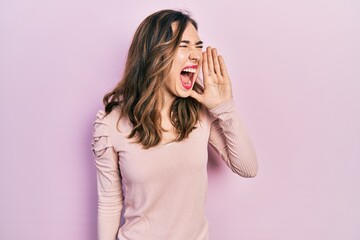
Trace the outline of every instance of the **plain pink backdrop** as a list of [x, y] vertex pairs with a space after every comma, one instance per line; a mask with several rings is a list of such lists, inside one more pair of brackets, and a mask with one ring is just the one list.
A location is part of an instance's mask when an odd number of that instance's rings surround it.
[[0, 240], [96, 240], [96, 189], [95, 170], [91, 147], [92, 124], [104, 94], [119, 80], [131, 37], [139, 23], [150, 13], [165, 8], [188, 9], [199, 23], [199, 33], [206, 45], [216, 46], [225, 59], [233, 82], [233, 90], [238, 109], [252, 137], [259, 158], [260, 170], [256, 179], [243, 179], [232, 173], [219, 159], [212, 157], [209, 169], [209, 185], [207, 210], [212, 240], [360, 240], [360, 15], [360, 2], [355, 0], [290, 1], [286, 0], [226, 1], [107, 1], [14, 0], [0, 2], [0, 104], [1, 109], [0, 140]]

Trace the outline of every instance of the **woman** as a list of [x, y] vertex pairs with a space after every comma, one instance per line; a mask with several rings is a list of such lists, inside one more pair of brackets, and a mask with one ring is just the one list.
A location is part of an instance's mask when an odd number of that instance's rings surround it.
[[[207, 186], [207, 147], [209, 143], [213, 146], [232, 171], [244, 177], [254, 177], [257, 172], [257, 162], [254, 150], [235, 109], [232, 99], [231, 83], [222, 57], [218, 55], [216, 49], [209, 47], [202, 53], [203, 44], [198, 35], [196, 22], [186, 14], [171, 10], [163, 10], [148, 16], [140, 25], [135, 34], [129, 50], [124, 75], [116, 87], [104, 97], [105, 111], [99, 111], [94, 126], [93, 150], [96, 157], [98, 189], [98, 238], [102, 240], [203, 240], [208, 239], [208, 226], [205, 216], [205, 202]], [[197, 79], [201, 68], [204, 80], [203, 84]], [[122, 210], [125, 222], [120, 227], [120, 217]]]

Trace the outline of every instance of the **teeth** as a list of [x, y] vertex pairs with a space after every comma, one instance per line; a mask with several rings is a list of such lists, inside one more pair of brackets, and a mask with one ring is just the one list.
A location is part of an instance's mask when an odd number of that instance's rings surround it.
[[194, 68], [186, 68], [181, 71], [194, 73], [196, 72], [196, 69]]

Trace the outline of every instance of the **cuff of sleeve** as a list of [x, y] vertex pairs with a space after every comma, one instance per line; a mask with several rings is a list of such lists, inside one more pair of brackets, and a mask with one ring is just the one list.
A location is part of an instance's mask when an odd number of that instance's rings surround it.
[[235, 109], [235, 104], [233, 100], [233, 98], [232, 98], [228, 100], [211, 109], [209, 109], [209, 112], [214, 116], [218, 116], [223, 113], [233, 112]]

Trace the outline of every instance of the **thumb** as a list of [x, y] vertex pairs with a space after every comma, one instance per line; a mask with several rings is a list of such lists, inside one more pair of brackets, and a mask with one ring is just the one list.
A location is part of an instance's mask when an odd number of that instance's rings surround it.
[[203, 103], [203, 99], [202, 95], [201, 95], [195, 91], [193, 90], [191, 90], [190, 94], [190, 98], [191, 97], [197, 100], [198, 102]]

